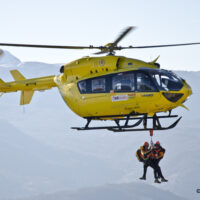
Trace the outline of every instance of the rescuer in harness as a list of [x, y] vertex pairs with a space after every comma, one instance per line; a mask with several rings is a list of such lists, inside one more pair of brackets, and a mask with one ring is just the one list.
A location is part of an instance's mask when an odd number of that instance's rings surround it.
[[164, 177], [162, 173], [161, 169], [159, 165], [160, 160], [164, 157], [165, 151], [165, 149], [161, 146], [159, 141], [157, 141], [154, 146], [152, 150], [151, 158], [150, 159], [153, 165], [156, 169], [157, 173], [156, 176], [158, 181], [158, 178], [161, 178], [161, 182], [168, 182], [168, 180], [164, 178]]
[[144, 171], [143, 169], [143, 176], [139, 179], [143, 180], [146, 180], [146, 177], [147, 167], [150, 166], [149, 158], [150, 158], [152, 152], [151, 151], [149, 147], [149, 143], [147, 142], [145, 142], [143, 146], [142, 146], [137, 150], [136, 155], [137, 156], [139, 161], [142, 162], [143, 162], [144, 166], [143, 164]]
[[139, 161], [144, 163], [143, 168], [144, 166], [143, 176], [139, 179], [143, 180], [147, 180], [146, 179], [147, 168], [150, 166], [153, 168], [154, 172], [155, 183], [162, 183], [157, 179], [160, 178], [162, 182], [167, 182], [167, 180], [163, 177], [161, 169], [159, 165], [159, 161], [163, 158], [165, 151], [165, 149], [160, 146], [160, 142], [158, 140], [154, 146], [152, 142], [150, 149], [149, 147], [149, 143], [147, 142], [144, 143], [144, 145], [140, 147], [141, 148], [137, 150], [136, 155]]

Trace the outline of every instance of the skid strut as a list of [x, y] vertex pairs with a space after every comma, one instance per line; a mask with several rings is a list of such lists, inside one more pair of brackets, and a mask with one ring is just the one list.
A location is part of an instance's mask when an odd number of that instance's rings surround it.
[[[128, 115], [116, 115], [104, 116], [84, 117], [88, 120], [87, 121], [86, 125], [83, 127], [72, 127], [72, 129], [81, 130], [97, 130], [106, 129], [110, 131], [116, 132], [135, 131], [143, 131], [150, 130], [148, 131], [159, 130], [165, 130], [174, 128], [178, 123], [182, 117], [180, 117], [173, 123], [167, 127], [162, 127], [160, 120], [161, 119], [177, 118], [179, 116], [177, 115], [171, 115], [171, 111], [168, 115], [162, 116], [158, 116], [155, 114], [154, 116], [150, 117], [145, 113], [146, 114], [139, 114], [131, 113]], [[97, 126], [95, 127], [89, 126], [92, 120], [108, 120], [108, 118], [113, 120], [114, 121], [116, 125], [114, 126]], [[151, 127], [147, 127], [148, 121], [152, 121], [152, 125]], [[134, 123], [129, 123], [132, 122]]]

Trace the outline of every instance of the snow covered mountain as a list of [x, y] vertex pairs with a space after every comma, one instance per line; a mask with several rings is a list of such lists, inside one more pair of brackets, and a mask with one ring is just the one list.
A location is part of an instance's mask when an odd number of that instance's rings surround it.
[[19, 65], [21, 62], [19, 59], [14, 56], [9, 52], [5, 50], [0, 49], [0, 65], [3, 67], [10, 67], [15, 66], [15, 67]]
[[[193, 94], [186, 104], [190, 111], [179, 108], [173, 113], [179, 113], [183, 118], [177, 127], [167, 131], [155, 132], [154, 141], [159, 140], [166, 149], [166, 156], [161, 162], [163, 173], [169, 181], [169, 183], [157, 185], [153, 183], [153, 176], [152, 169], [148, 169], [147, 182], [142, 182], [138, 179], [142, 173], [142, 164], [138, 162], [135, 156], [135, 152], [140, 145], [145, 141], [150, 140], [149, 133], [113, 133], [106, 131], [93, 131], [79, 132], [69, 128], [73, 126], [80, 126], [84, 125], [85, 121], [74, 114], [65, 104], [56, 88], [42, 93], [37, 91], [30, 105], [19, 107], [19, 93], [5, 94], [0, 99], [0, 108], [1, 112], [0, 121], [0, 156], [1, 160], [0, 169], [0, 199], [20, 199], [27, 198], [37, 200], [42, 200], [41, 193], [44, 199], [63, 199], [63, 196], [69, 199], [97, 199], [101, 197], [105, 199], [109, 197], [117, 199], [145, 199], [147, 194], [149, 199], [159, 199], [162, 197], [169, 197], [166, 199], [199, 199], [200, 195], [195, 192], [200, 186], [199, 182], [200, 178], [199, 168], [200, 164], [200, 160], [198, 154], [200, 150], [200, 122], [199, 112], [200, 92], [200, 72], [191, 72], [179, 71], [178, 74], [185, 79], [193, 87]], [[34, 62], [27, 62], [23, 63], [8, 52], [0, 54], [0, 78], [5, 81], [13, 81], [8, 70], [16, 68], [27, 78], [50, 75], [59, 74], [60, 64], [49, 64]]]

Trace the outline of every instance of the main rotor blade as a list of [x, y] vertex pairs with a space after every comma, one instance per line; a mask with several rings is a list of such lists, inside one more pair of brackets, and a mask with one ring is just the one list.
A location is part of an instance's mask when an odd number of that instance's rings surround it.
[[41, 48], [49, 48], [64, 49], [104, 49], [104, 47], [96, 47], [91, 45], [89, 46], [67, 46], [51, 45], [45, 45], [29, 44], [22, 44], [6, 43], [0, 43], [0, 46], [4, 46], [19, 47], [26, 47]]
[[144, 46], [136, 46], [122, 47], [119, 49], [126, 49], [141, 48], [154, 48], [169, 47], [181, 46], [194, 45], [199, 45], [200, 43], [200, 42], [195, 42], [197, 43], [189, 43], [175, 44], [160, 45], [156, 45]]
[[129, 33], [130, 33], [131, 30], [136, 29], [136, 27], [131, 26], [127, 28], [119, 35], [119, 36], [112, 44], [111, 46], [113, 47], [117, 46], [118, 43]]
[[136, 28], [137, 27], [129, 26], [131, 27], [127, 27], [118, 37], [113, 43], [108, 44], [108, 46], [105, 45], [103, 49], [102, 47], [100, 52], [93, 53], [97, 55], [98, 55], [106, 53], [109, 53], [110, 51], [111, 55], [114, 51], [115, 50], [121, 50], [121, 48], [119, 47], [117, 47], [117, 45], [130, 31]]

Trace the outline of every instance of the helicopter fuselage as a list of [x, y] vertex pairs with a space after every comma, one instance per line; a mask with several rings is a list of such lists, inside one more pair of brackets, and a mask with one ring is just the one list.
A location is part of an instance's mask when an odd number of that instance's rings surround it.
[[84, 117], [102, 116], [102, 119], [106, 119], [106, 116], [123, 115], [127, 115], [131, 113], [146, 113], [147, 115], [152, 116], [156, 113], [169, 111], [183, 104], [183, 103], [192, 93], [191, 87], [181, 78], [180, 78], [173, 73], [159, 68], [159, 64], [155, 63], [156, 60], [148, 63], [143, 61], [119, 56], [106, 56], [102, 57], [86, 57], [67, 64], [63, 67], [61, 75], [56, 76], [54, 80], [64, 100], [70, 108], [72, 110], [79, 116]]

